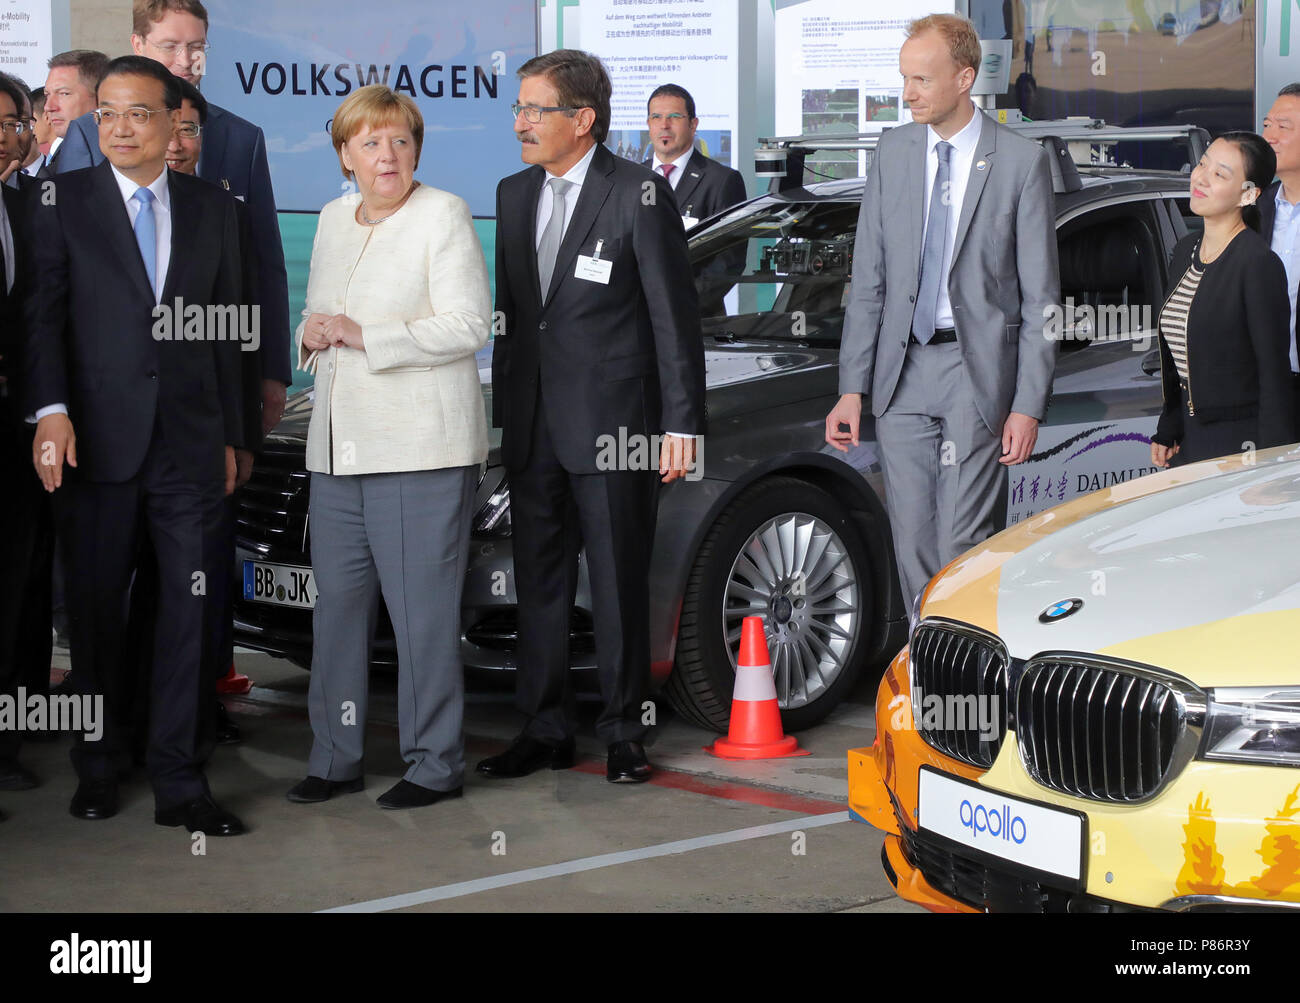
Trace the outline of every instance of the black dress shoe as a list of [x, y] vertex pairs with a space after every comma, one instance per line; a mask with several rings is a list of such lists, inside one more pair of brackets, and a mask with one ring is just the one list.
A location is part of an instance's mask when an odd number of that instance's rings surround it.
[[190, 832], [201, 832], [208, 836], [230, 836], [243, 834], [247, 829], [239, 818], [218, 806], [210, 795], [205, 795], [164, 809], [157, 809], [155, 813], [155, 824], [171, 827], [183, 826]]
[[607, 767], [607, 781], [617, 783], [637, 783], [644, 782], [650, 778], [652, 771], [641, 742], [623, 741], [610, 744], [608, 748]]
[[118, 810], [118, 793], [116, 781], [110, 780], [88, 780], [80, 782], [70, 804], [70, 812], [74, 817], [90, 820], [100, 820], [114, 816]]
[[0, 791], [20, 791], [32, 789], [40, 785], [39, 778], [29, 770], [15, 761], [0, 762]]
[[499, 755], [481, 760], [476, 767], [476, 772], [494, 778], [513, 778], [522, 777], [546, 766], [553, 770], [570, 769], [575, 763], [575, 745], [572, 739], [558, 745], [552, 745], [535, 739], [523, 733], [514, 740], [509, 748]]
[[430, 805], [445, 799], [458, 798], [462, 796], [462, 786], [443, 791], [430, 789], [407, 781], [403, 779], [378, 798], [376, 803], [383, 809], [403, 809]]
[[364, 790], [364, 776], [344, 781], [330, 781], [316, 776], [308, 776], [292, 788], [286, 795], [289, 801], [297, 803], [317, 803], [326, 801], [336, 794], [354, 793]]
[[243, 739], [241, 729], [231, 719], [223, 703], [219, 699], [216, 706], [215, 723], [215, 740], [218, 745], [229, 745], [241, 743]]

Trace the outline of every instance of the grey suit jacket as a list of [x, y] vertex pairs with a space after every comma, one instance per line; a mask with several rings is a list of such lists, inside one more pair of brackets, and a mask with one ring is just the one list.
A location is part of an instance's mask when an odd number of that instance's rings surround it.
[[[988, 429], [999, 435], [1011, 411], [1042, 419], [1046, 411], [1058, 345], [1043, 333], [1047, 313], [1060, 299], [1054, 203], [1047, 151], [1037, 144], [982, 115], [981, 133], [958, 220], [948, 287], [961, 354], [976, 393], [976, 406]], [[855, 246], [852, 283], [840, 353], [840, 393], [869, 393], [872, 412], [877, 418], [888, 409], [904, 364], [919, 281], [925, 179], [926, 125], [910, 123], [882, 134], [863, 197]]]

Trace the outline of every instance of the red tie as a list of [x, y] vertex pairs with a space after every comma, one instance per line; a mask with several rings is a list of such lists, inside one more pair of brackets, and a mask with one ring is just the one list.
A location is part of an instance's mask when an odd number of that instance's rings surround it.
[[660, 169], [665, 179], [669, 179], [672, 172], [675, 168], [675, 164], [662, 164], [659, 169]]

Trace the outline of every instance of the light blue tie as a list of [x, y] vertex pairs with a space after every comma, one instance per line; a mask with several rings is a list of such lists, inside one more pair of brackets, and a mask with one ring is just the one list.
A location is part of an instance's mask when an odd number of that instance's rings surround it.
[[151, 288], [156, 291], [155, 279], [157, 246], [156, 225], [153, 207], [155, 196], [148, 188], [140, 187], [131, 197], [141, 205], [134, 226], [134, 232]]
[[949, 217], [949, 176], [950, 172], [949, 155], [953, 148], [951, 144], [941, 141], [936, 146], [938, 165], [930, 200], [920, 266], [920, 286], [913, 315], [912, 332], [921, 344], [928, 344], [935, 332], [935, 321], [942, 278], [941, 274]]

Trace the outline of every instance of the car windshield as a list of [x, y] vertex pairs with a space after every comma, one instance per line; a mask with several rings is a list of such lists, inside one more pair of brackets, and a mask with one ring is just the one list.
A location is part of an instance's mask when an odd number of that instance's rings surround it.
[[703, 333], [729, 340], [779, 340], [806, 343], [839, 344], [851, 273], [852, 252], [859, 205], [858, 201], [793, 201], [769, 197], [736, 210], [691, 240], [691, 257], [699, 295]]

